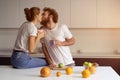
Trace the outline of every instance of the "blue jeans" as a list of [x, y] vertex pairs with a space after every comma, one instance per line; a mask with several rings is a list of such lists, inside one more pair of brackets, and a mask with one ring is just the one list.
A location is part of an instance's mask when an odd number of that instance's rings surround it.
[[47, 64], [47, 63], [45, 59], [35, 58], [29, 56], [29, 53], [24, 52], [20, 51], [13, 51], [11, 58], [11, 64], [12, 64], [14, 68], [22, 68], [20, 69], [28, 68], [32, 68], [46, 66]]

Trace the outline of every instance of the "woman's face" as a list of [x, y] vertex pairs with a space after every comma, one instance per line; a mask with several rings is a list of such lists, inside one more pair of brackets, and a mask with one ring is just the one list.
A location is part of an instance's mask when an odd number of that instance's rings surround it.
[[36, 18], [38, 22], [41, 22], [42, 16], [40, 12], [39, 15], [36, 15]]

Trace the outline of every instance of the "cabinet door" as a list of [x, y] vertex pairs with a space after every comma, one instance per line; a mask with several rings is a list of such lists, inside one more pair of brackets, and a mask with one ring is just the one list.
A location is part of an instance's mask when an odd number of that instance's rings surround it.
[[71, 26], [74, 28], [96, 28], [96, 0], [71, 0]]
[[24, 8], [38, 7], [41, 9], [41, 13], [44, 6], [44, 0], [20, 0], [20, 24], [19, 24], [20, 26], [23, 22], [27, 21], [26, 20], [24, 12]]
[[45, 0], [45, 7], [49, 7], [54, 9], [58, 12], [59, 18], [59, 23], [67, 24], [69, 27], [70, 23], [70, 0], [53, 0], [55, 1], [51, 0]]
[[97, 3], [97, 26], [100, 28], [120, 28], [120, 0], [98, 0]]
[[17, 28], [19, 23], [19, 0], [0, 0], [0, 28]]

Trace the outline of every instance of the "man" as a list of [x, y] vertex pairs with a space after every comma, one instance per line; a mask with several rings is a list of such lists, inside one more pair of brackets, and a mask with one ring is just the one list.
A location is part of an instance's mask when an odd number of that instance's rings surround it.
[[41, 40], [43, 52], [45, 54], [47, 62], [48, 62], [49, 66], [53, 66], [51, 67], [58, 65], [60, 63], [62, 63], [67, 66], [71, 66], [75, 65], [75, 61], [74, 63], [69, 47], [69, 46], [74, 44], [75, 42], [75, 40], [71, 33], [66, 25], [62, 24], [59, 24], [58, 21], [58, 14], [54, 9], [48, 8], [44, 8], [43, 11], [41, 25], [44, 25], [40, 28], [43, 29], [46, 33], [45, 37]]

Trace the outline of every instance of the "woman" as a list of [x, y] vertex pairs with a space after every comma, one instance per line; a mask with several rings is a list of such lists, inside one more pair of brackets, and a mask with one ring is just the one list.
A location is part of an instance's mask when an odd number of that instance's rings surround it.
[[33, 53], [37, 45], [37, 44], [42, 37], [44, 37], [45, 34], [44, 31], [38, 31], [35, 25], [39, 22], [41, 21], [41, 17], [40, 10], [38, 7], [31, 7], [33, 8], [28, 9], [30, 8], [25, 8], [24, 10], [26, 17], [26, 18], [28, 22], [23, 23], [19, 30], [15, 44], [13, 52], [11, 58], [11, 65], [12, 63], [13, 67], [18, 68], [30, 68], [39, 67], [47, 65], [46, 60], [37, 58], [34, 58], [30, 57], [29, 53]]

